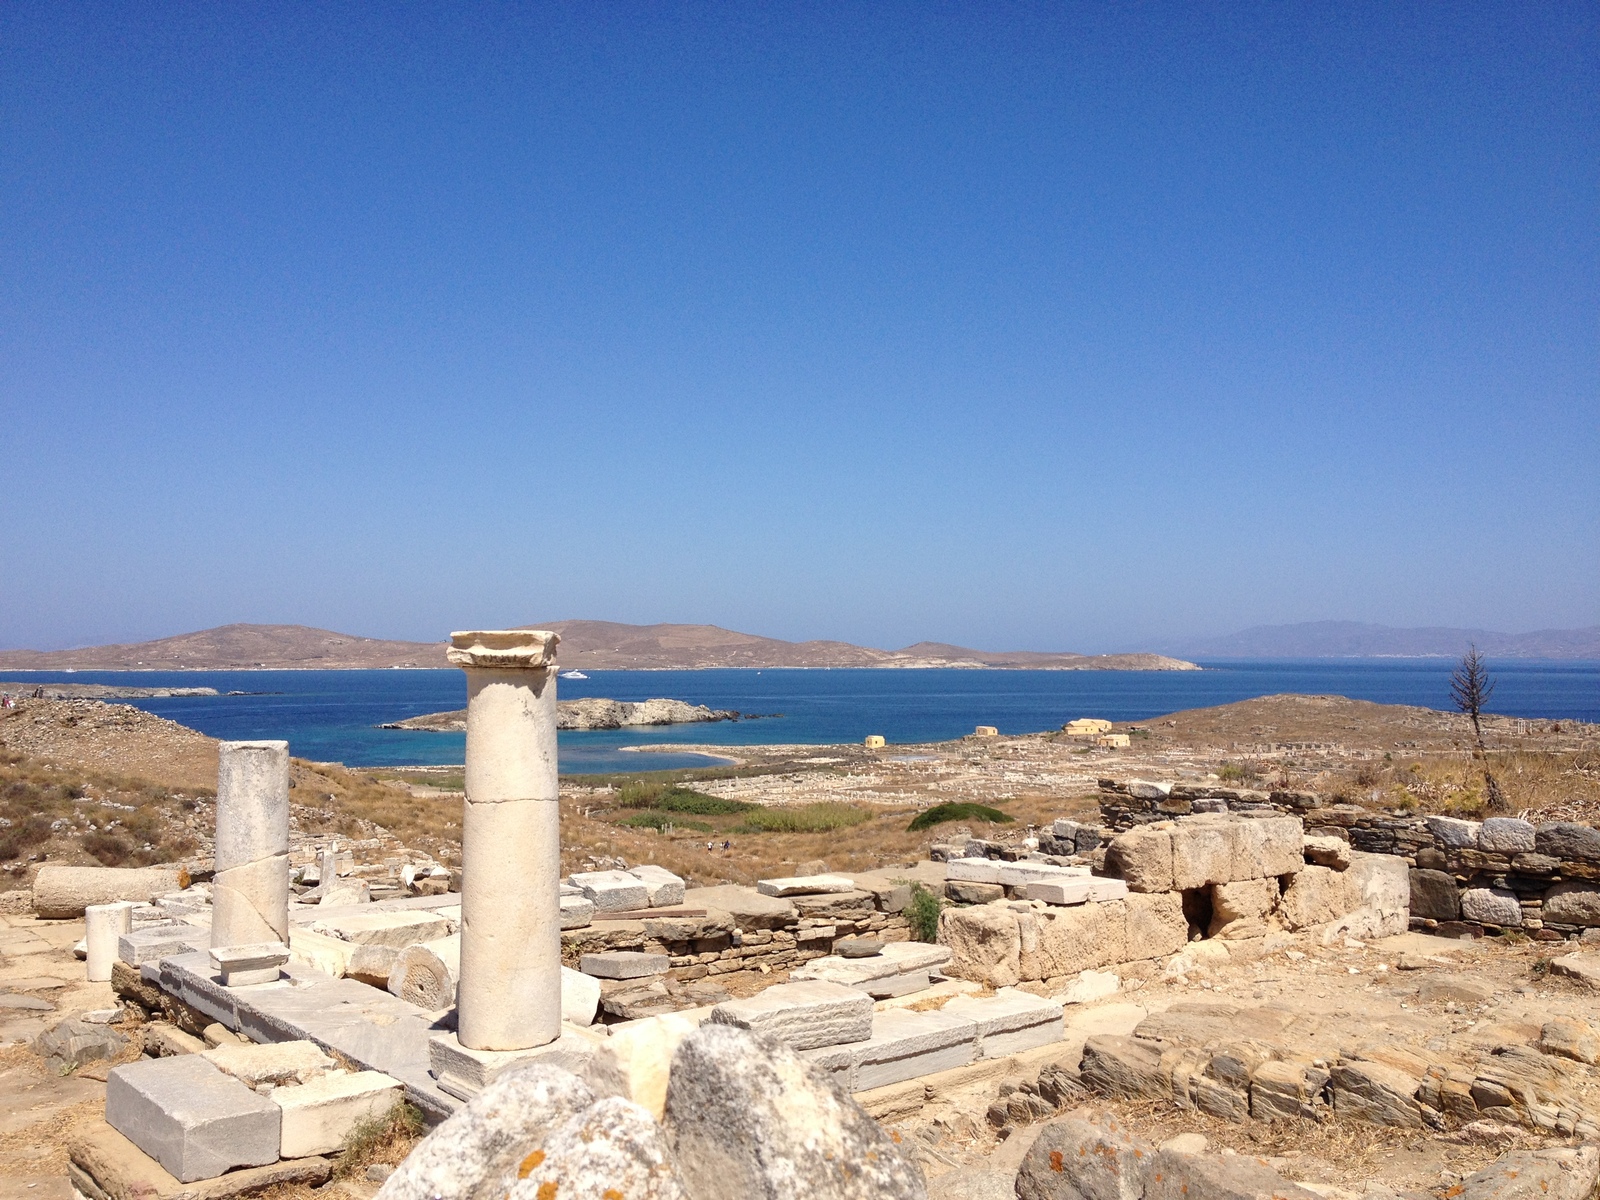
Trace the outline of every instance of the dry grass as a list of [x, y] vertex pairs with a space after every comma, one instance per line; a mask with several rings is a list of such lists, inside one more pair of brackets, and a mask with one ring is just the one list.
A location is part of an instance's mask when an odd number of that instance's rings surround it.
[[177, 860], [194, 851], [197, 844], [191, 830], [195, 813], [210, 793], [184, 793], [141, 780], [72, 766], [56, 766], [18, 753], [0, 750], [0, 863], [6, 863], [15, 875], [32, 859], [95, 862], [108, 866], [139, 865]]
[[[1342, 800], [1386, 808], [1474, 817], [1489, 815], [1482, 765], [1466, 753], [1434, 753], [1399, 756], [1356, 764], [1343, 771], [1329, 773], [1322, 787]], [[1487, 762], [1515, 810], [1533, 820], [1600, 820], [1600, 752], [1587, 750], [1556, 752], [1536, 750], [1491, 751]]]
[[382, 1118], [369, 1118], [358, 1123], [347, 1137], [335, 1168], [336, 1179], [352, 1178], [374, 1164], [398, 1165], [410, 1152], [425, 1131], [421, 1111], [401, 1100]]

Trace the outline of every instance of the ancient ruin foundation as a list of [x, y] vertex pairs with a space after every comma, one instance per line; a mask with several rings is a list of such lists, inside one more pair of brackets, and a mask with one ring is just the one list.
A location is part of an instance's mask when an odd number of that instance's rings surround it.
[[221, 742], [219, 761], [211, 946], [215, 949], [288, 942], [289, 846], [289, 755], [286, 741]]
[[467, 672], [469, 693], [462, 853], [463, 879], [457, 1033], [462, 1046], [470, 1050], [513, 1051], [547, 1045], [560, 1035], [561, 1006], [560, 851], [556, 717], [555, 633], [519, 630], [454, 633], [448, 659]]

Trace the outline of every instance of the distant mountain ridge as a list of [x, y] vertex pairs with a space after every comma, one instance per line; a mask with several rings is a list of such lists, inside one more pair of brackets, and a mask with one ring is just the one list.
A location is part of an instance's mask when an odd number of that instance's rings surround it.
[[1543, 659], [1600, 659], [1600, 625], [1570, 630], [1542, 630], [1518, 635], [1487, 630], [1444, 627], [1400, 628], [1349, 621], [1320, 621], [1295, 624], [1253, 627], [1228, 636], [1170, 645], [1164, 649], [1198, 658], [1460, 657], [1471, 644], [1488, 657]]
[[[557, 660], [565, 669], [647, 669], [760, 668], [915, 668], [948, 667], [1066, 670], [1195, 670], [1195, 664], [1157, 654], [1088, 655], [1028, 651], [990, 652], [926, 641], [894, 652], [834, 641], [789, 642], [705, 625], [660, 624], [644, 626], [600, 621], [569, 620], [522, 626], [553, 630], [562, 636]], [[145, 642], [53, 651], [0, 650], [0, 670], [138, 670], [363, 669], [447, 666], [444, 644], [373, 639], [302, 626], [237, 624]]]

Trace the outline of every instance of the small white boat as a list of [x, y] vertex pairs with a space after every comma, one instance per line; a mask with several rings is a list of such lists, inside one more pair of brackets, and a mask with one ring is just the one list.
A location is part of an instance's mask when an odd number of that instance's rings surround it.
[[576, 680], [585, 680], [589, 677], [580, 671], [573, 670], [559, 672], [560, 677]]

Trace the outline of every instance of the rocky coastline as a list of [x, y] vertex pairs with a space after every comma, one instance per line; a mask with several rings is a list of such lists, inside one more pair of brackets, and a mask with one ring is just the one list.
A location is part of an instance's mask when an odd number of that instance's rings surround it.
[[[740, 720], [744, 715], [734, 710], [717, 710], [679, 700], [655, 698], [640, 702], [625, 702], [600, 698], [584, 698], [558, 702], [557, 729], [572, 731], [608, 730], [629, 727]], [[383, 729], [416, 730], [439, 732], [464, 732], [466, 728], [466, 709], [428, 714], [378, 726]]]

